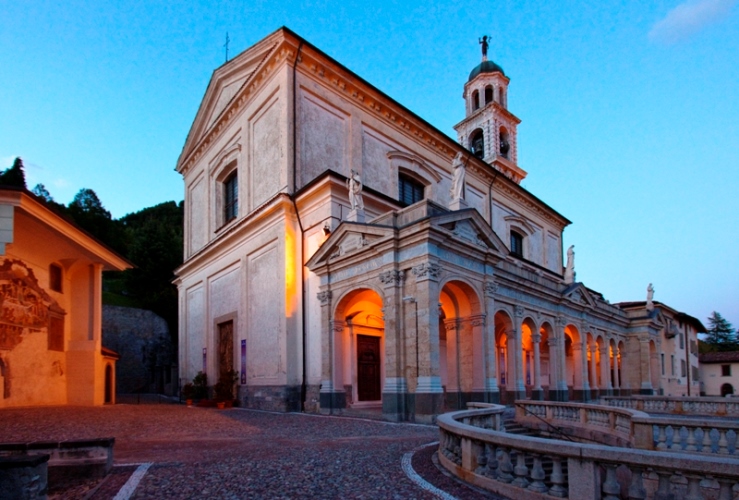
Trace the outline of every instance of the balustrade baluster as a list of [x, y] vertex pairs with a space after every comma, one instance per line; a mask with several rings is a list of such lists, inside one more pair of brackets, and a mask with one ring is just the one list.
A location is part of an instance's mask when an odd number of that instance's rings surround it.
[[732, 455], [736, 453], [737, 434], [732, 428], [726, 432], [726, 437], [728, 444], [728, 448], [727, 452]]
[[606, 477], [602, 487], [602, 492], [604, 493], [603, 500], [620, 500], [620, 486], [616, 478], [616, 472], [617, 466], [612, 464], [604, 464], [606, 471]]
[[700, 485], [702, 478], [701, 476], [687, 475], [688, 485], [688, 490], [686, 495], [685, 500], [705, 500], [704, 496], [700, 490]]
[[726, 431], [724, 430], [720, 430], [720, 437], [718, 443], [718, 453], [721, 454], [728, 454], [728, 442], [726, 436]]
[[685, 450], [688, 451], [697, 451], [696, 440], [694, 435], [695, 429], [691, 427], [687, 429], [688, 434], [687, 437]]
[[631, 500], [642, 500], [646, 498], [646, 491], [643, 485], [642, 469], [635, 467], [631, 469], [632, 475], [631, 482], [628, 491], [628, 498]]
[[657, 427], [658, 433], [656, 448], [658, 450], [666, 450], [667, 448], [666, 428], [663, 426], [658, 424], [653, 427]]
[[514, 479], [512, 474], [513, 468], [509, 455], [509, 449], [501, 447], [500, 449], [500, 453], [498, 471], [498, 475], [497, 479], [502, 482], [507, 483], [511, 483]]
[[541, 493], [546, 493], [548, 489], [544, 482], [545, 476], [545, 472], [542, 465], [542, 457], [537, 454], [533, 454], [533, 466], [531, 472], [531, 476], [532, 482], [529, 484], [528, 489]]
[[562, 470], [562, 458], [555, 456], [552, 457], [553, 465], [553, 469], [550, 478], [553, 486], [549, 490], [549, 495], [561, 498], [566, 497], [569, 492], [565, 486], [564, 476]]
[[512, 484], [521, 488], [525, 488], [529, 485], [528, 476], [528, 468], [525, 463], [525, 453], [520, 450], [516, 450], [516, 465], [514, 469], [514, 473], [516, 477]]
[[732, 500], [733, 496], [732, 488], [733, 486], [733, 481], [722, 479], [718, 480], [720, 486], [718, 500]]
[[492, 478], [497, 478], [498, 460], [496, 454], [495, 447], [490, 444], [486, 444], [486, 449], [488, 454], [487, 461], [487, 470], [486, 475]]
[[675, 495], [671, 491], [671, 484], [670, 480], [672, 475], [671, 472], [658, 470], [660, 471], [655, 471], [658, 476], [658, 489], [655, 495], [654, 500], [675, 500]]

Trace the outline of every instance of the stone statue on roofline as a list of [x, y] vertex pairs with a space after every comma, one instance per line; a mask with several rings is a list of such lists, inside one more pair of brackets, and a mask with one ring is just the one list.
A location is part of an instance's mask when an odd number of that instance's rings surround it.
[[466, 167], [462, 159], [463, 156], [462, 152], [458, 152], [452, 161], [453, 173], [452, 184], [450, 192], [450, 196], [452, 200], [464, 199]]
[[574, 245], [571, 245], [567, 251], [567, 261], [564, 275], [564, 279], [566, 284], [571, 284], [575, 282], [575, 275], [574, 258], [575, 254], [574, 249]]
[[347, 180], [347, 186], [349, 193], [349, 199], [351, 210], [364, 210], [362, 194], [363, 185], [359, 173], [352, 169], [349, 177]]
[[490, 37], [486, 35], [479, 39], [479, 44], [481, 45], [482, 53], [482, 59], [483, 61], [487, 61], [487, 55]]
[[646, 307], [647, 311], [653, 311], [654, 309], [653, 298], [655, 290], [651, 282], [648, 286], [647, 288], [647, 292]]

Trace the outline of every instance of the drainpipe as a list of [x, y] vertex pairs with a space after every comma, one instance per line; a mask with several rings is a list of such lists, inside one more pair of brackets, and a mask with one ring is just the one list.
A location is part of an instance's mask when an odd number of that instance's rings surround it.
[[687, 393], [688, 397], [691, 397], [691, 374], [690, 351], [690, 343], [689, 330], [687, 320], [684, 327], [685, 333], [685, 345], [684, 343], [686, 360], [687, 389]]
[[295, 195], [297, 191], [297, 147], [296, 143], [297, 131], [296, 79], [296, 70], [300, 55], [304, 42], [300, 40], [292, 70], [292, 93], [293, 115], [292, 131], [293, 153], [292, 163], [293, 183], [293, 188], [290, 198], [293, 204], [300, 231], [300, 255], [301, 277], [301, 315], [302, 359], [302, 374], [300, 404], [301, 411], [305, 412], [305, 401], [307, 390], [307, 371], [306, 362], [307, 358], [306, 349], [306, 301], [305, 278], [304, 269], [305, 259], [304, 230], [296, 202]]

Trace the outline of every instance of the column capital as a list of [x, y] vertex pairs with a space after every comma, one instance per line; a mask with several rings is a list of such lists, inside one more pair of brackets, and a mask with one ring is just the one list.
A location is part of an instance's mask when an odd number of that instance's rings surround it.
[[539, 333], [535, 333], [531, 335], [532, 342], [536, 344], [540, 343], [541, 341], [541, 334]]
[[521, 318], [524, 316], [525, 310], [523, 306], [517, 305], [514, 309], [514, 313], [517, 318]]
[[430, 263], [426, 262], [413, 267], [412, 272], [416, 278], [416, 281], [421, 281], [430, 279], [436, 281], [439, 279], [442, 269], [440, 265], [434, 263]]
[[565, 317], [561, 315], [556, 317], [555, 322], [558, 326], [562, 327], [566, 326], [568, 322], [566, 317]]
[[381, 282], [385, 285], [394, 286], [398, 286], [402, 285], [405, 279], [405, 272], [401, 270], [387, 270], [389, 271], [380, 272], [378, 276]]
[[346, 326], [346, 322], [339, 320], [334, 320], [330, 322], [330, 324], [331, 330], [338, 333], [342, 332]]
[[328, 305], [333, 295], [331, 291], [323, 291], [317, 293], [317, 297], [321, 304], [321, 306], [325, 306]]

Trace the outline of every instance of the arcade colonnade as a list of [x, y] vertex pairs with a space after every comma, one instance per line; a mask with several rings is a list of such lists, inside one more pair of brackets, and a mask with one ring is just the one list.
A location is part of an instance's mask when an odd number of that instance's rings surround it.
[[[633, 392], [650, 393], [657, 379], [656, 346], [647, 338], [628, 338], [622, 334], [597, 329], [571, 314], [556, 313], [550, 310], [512, 301], [500, 293], [500, 286], [489, 275], [474, 279], [432, 262], [423, 262], [407, 269], [393, 269], [357, 276], [349, 282], [338, 282], [320, 292], [322, 335], [322, 377], [320, 393], [321, 411], [331, 413], [345, 408], [381, 405], [387, 418], [401, 420], [416, 419], [463, 407], [469, 401], [510, 402], [517, 398], [560, 401], [589, 400], [602, 395], [627, 395]], [[637, 385], [623, 373], [634, 365], [638, 370], [646, 365], [648, 374]]]

